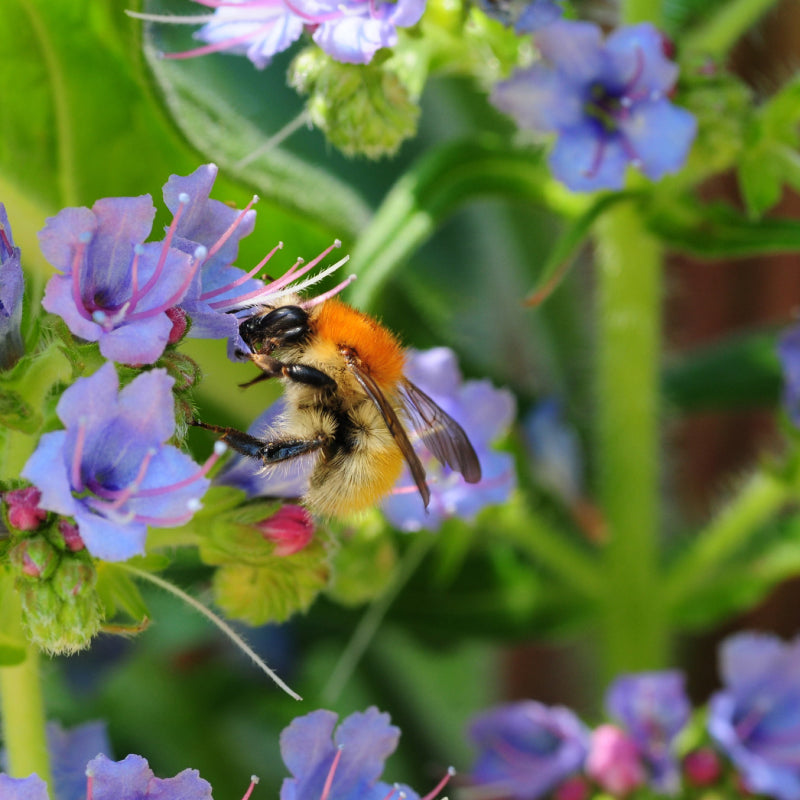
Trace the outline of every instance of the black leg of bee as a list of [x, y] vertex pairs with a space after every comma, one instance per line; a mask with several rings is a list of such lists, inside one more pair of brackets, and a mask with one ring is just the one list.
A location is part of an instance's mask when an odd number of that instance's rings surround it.
[[239, 331], [242, 338], [253, 350], [265, 350], [269, 352], [283, 345], [299, 343], [309, 335], [308, 314], [304, 309], [298, 306], [282, 306], [266, 314], [252, 316], [245, 319], [239, 324]]
[[194, 425], [219, 434], [222, 441], [229, 445], [232, 449], [241, 454], [267, 464], [283, 461], [315, 451], [325, 445], [328, 439], [323, 433], [309, 440], [293, 439], [266, 441], [258, 438], [234, 428], [213, 425], [195, 420]]
[[250, 354], [250, 360], [263, 371], [254, 379], [240, 386], [245, 388], [261, 381], [274, 377], [283, 377], [293, 381], [322, 389], [332, 390], [336, 388], [336, 381], [322, 371], [310, 366], [301, 364], [285, 364], [269, 355], [261, 354]]

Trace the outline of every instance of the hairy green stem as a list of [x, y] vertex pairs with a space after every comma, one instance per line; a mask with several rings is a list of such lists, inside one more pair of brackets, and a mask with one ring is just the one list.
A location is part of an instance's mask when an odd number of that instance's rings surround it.
[[660, 354], [662, 253], [659, 243], [645, 228], [642, 220], [632, 203], [612, 207], [596, 225], [598, 298], [597, 323], [597, 404], [596, 429], [599, 476], [598, 495], [610, 535], [603, 556], [602, 646], [608, 677], [619, 672], [661, 668], [667, 662], [668, 640], [658, 578], [658, 474], [659, 358]]
[[[0, 667], [0, 717], [2, 721], [2, 739], [6, 750], [9, 774], [13, 777], [25, 777], [35, 773], [52, 787], [46, 736], [46, 720], [39, 671], [39, 654], [33, 646], [28, 645], [25, 659], [17, 665]], [[14, 578], [3, 572], [0, 577], [4, 585], [0, 594], [3, 598], [2, 618], [3, 633], [21, 644], [25, 641], [22, 629], [20, 599], [10, 584]]]
[[681, 43], [681, 49], [685, 52], [698, 52], [718, 58], [723, 58], [743, 34], [754, 25], [763, 14], [776, 4], [776, 0], [731, 0], [723, 5], [705, 22], [684, 36]]

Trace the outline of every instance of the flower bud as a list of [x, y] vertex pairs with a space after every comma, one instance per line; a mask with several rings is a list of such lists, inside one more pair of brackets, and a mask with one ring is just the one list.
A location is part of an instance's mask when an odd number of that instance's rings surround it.
[[586, 779], [581, 776], [574, 776], [564, 781], [553, 793], [554, 800], [589, 800], [591, 793], [590, 787]]
[[722, 773], [720, 758], [712, 748], [704, 747], [687, 753], [683, 763], [686, 779], [692, 785], [698, 787], [705, 787], [713, 785], [719, 780]]
[[181, 340], [187, 332], [188, 324], [188, 317], [185, 311], [176, 305], [166, 310], [166, 315], [172, 321], [172, 326], [168, 338], [168, 344], [175, 344]]
[[32, 531], [38, 529], [47, 516], [47, 511], [39, 507], [41, 494], [37, 487], [30, 487], [3, 492], [2, 498], [6, 508], [6, 515], [9, 526], [20, 531]]
[[64, 546], [71, 552], [79, 552], [85, 548], [85, 544], [80, 535], [77, 525], [73, 524], [62, 518], [58, 520], [57, 529], [63, 540]]
[[289, 556], [302, 550], [311, 542], [314, 532], [314, 525], [312, 517], [306, 509], [300, 506], [288, 504], [283, 506], [274, 514], [268, 518], [256, 524], [263, 537], [275, 543], [274, 556]]
[[416, 133], [420, 109], [409, 88], [398, 74], [385, 63], [353, 64], [338, 62], [316, 47], [310, 47], [299, 54], [291, 64], [289, 72], [289, 82], [297, 91], [308, 95], [307, 108], [314, 125], [323, 130], [329, 140], [346, 155], [363, 155], [373, 159], [394, 154], [402, 142]]
[[59, 555], [57, 551], [44, 536], [34, 536], [22, 540], [15, 545], [9, 555], [11, 562], [16, 568], [19, 575], [30, 579], [43, 581], [47, 580], [54, 574], [59, 562]]
[[617, 797], [623, 797], [644, 783], [646, 776], [641, 762], [637, 745], [626, 733], [616, 726], [605, 724], [594, 730], [592, 734], [590, 748], [585, 767], [586, 773], [606, 791]]

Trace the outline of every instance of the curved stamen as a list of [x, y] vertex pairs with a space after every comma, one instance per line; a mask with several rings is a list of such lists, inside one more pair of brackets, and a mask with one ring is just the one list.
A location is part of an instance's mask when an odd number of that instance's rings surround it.
[[214, 14], [209, 14], [190, 16], [167, 15], [146, 13], [138, 12], [126, 9], [125, 12], [129, 17], [144, 21], [168, 24], [200, 24], [209, 22], [214, 19]]
[[354, 274], [352, 274], [347, 278], [336, 286], [324, 293], [308, 300], [300, 303], [300, 306], [306, 309], [316, 306], [339, 293], [353, 282], [358, 277]]
[[313, 24], [320, 24], [328, 21], [340, 19], [343, 15], [342, 11], [338, 7], [336, 11], [325, 14], [312, 15], [296, 7], [291, 0], [283, 0], [285, 6], [295, 15]]
[[4, 225], [0, 224], [0, 241], [5, 249], [8, 255], [11, 255], [13, 251], [13, 247], [10, 240], [8, 236]]
[[77, 492], [81, 492], [85, 489], [81, 475], [81, 467], [83, 452], [85, 444], [87, 420], [85, 417], [81, 417], [79, 421], [70, 472], [70, 481], [72, 489]]
[[283, 242], [279, 242], [264, 258], [258, 265], [248, 272], [244, 274], [236, 280], [224, 286], [211, 291], [202, 293], [199, 298], [202, 300], [207, 300], [220, 295], [235, 288], [256, 275], [268, 262], [278, 250], [283, 248]]
[[[395, 794], [399, 792], [399, 788], [398, 784], [394, 784], [392, 788], [389, 792], [382, 800], [390, 800]], [[403, 793], [399, 793], [399, 796], [402, 796]]]
[[335, 773], [343, 752], [343, 745], [339, 745], [330, 768], [319, 800], [328, 800]]
[[161, 527], [173, 527], [182, 525], [189, 521], [192, 517], [202, 506], [199, 501], [191, 500], [187, 504], [188, 511], [182, 515], [174, 517], [155, 517], [136, 514], [134, 517], [135, 521], [143, 524]]
[[93, 321], [91, 315], [86, 308], [80, 290], [80, 269], [86, 248], [93, 235], [89, 232], [85, 232], [79, 235], [77, 244], [73, 255], [73, 259], [71, 267], [72, 291], [72, 298], [78, 312], [83, 318], [89, 321]]
[[635, 58], [636, 60], [633, 74], [626, 84], [624, 89], [625, 95], [629, 93], [640, 79], [644, 71], [645, 65], [645, 56], [641, 46], [637, 46], [635, 52]]
[[133, 309], [137, 304], [152, 288], [161, 276], [171, 245], [177, 227], [185, 208], [190, 201], [190, 196], [185, 193], [180, 193], [178, 197], [178, 206], [169, 227], [168, 227], [156, 267], [153, 273], [143, 287], [132, 294], [130, 299]]
[[[133, 299], [138, 295], [139, 259], [144, 250], [143, 246], [140, 244], [136, 244], [133, 249], [134, 251], [134, 255], [131, 266], [131, 293]], [[134, 306], [135, 308], [135, 299], [133, 301]]]
[[257, 195], [253, 196], [246, 206], [239, 212], [233, 221], [209, 250], [206, 259], [209, 260], [221, 249], [228, 240], [255, 203], [260, 199]]
[[89, 487], [96, 497], [111, 501], [107, 508], [110, 510], [116, 510], [122, 507], [124, 503], [138, 492], [139, 487], [145, 476], [151, 462], [157, 451], [150, 447], [143, 458], [135, 477], [127, 486], [122, 489], [108, 489], [94, 481], [89, 482]]
[[591, 178], [596, 176], [602, 163], [604, 154], [605, 154], [606, 142], [604, 138], [600, 138], [597, 143], [592, 163], [587, 171], [583, 173], [586, 177]]
[[261, 34], [269, 30], [274, 22], [270, 22], [261, 26], [250, 32], [214, 43], [189, 50], [175, 53], [161, 53], [160, 56], [166, 59], [177, 60], [185, 59], [204, 55], [225, 50], [252, 39], [258, 38]]
[[94, 783], [93, 775], [87, 775], [86, 794], [86, 800], [93, 800], [93, 781]]
[[457, 773], [454, 767], [450, 766], [445, 775], [434, 788], [433, 790], [424, 796], [421, 800], [433, 800], [447, 784], [452, 777]]
[[259, 783], [260, 778], [259, 780], [258, 776], [252, 775], [250, 780], [251, 780], [250, 785], [242, 799], [243, 800], [249, 800], [250, 797], [254, 789], [255, 785]]
[[128, 315], [128, 321], [151, 317], [161, 313], [174, 306], [181, 300], [191, 284], [200, 266], [205, 260], [205, 247], [200, 246], [195, 251], [192, 266], [181, 284], [171, 297], [156, 307], [145, 311], [135, 312]]
[[219, 441], [214, 444], [214, 451], [212, 454], [196, 472], [180, 481], [160, 487], [155, 487], [147, 489], [143, 489], [137, 492], [137, 497], [147, 498], [158, 496], [179, 490], [206, 476], [219, 459], [227, 450], [227, 445], [223, 442]]

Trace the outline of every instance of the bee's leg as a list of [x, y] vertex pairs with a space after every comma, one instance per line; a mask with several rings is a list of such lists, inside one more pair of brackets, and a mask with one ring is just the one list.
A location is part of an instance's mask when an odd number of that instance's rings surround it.
[[310, 439], [280, 439], [271, 441], [263, 440], [234, 428], [212, 425], [196, 420], [192, 424], [222, 435], [219, 439], [241, 454], [268, 464], [284, 461], [311, 452], [320, 448], [328, 442], [329, 438], [321, 433]]
[[273, 377], [283, 377], [293, 381], [324, 389], [336, 389], [336, 382], [325, 373], [311, 366], [300, 364], [284, 364], [274, 357], [264, 354], [249, 354], [251, 361], [263, 372], [251, 381], [239, 385], [243, 388]]

